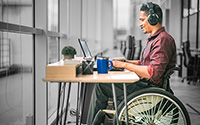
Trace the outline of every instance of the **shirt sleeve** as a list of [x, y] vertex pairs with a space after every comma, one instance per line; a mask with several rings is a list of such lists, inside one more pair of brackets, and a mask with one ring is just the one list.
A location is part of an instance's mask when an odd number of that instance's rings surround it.
[[142, 60], [136, 60], [138, 61], [138, 65], [140, 65], [141, 61]]
[[153, 68], [149, 66], [147, 66], [147, 70], [150, 76], [151, 78], [153, 74]]

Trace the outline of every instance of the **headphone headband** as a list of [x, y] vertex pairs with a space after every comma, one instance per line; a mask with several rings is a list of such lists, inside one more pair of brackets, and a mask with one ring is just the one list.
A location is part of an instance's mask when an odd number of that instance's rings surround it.
[[157, 14], [155, 13], [154, 12], [154, 8], [153, 10], [154, 4], [152, 2], [148, 2], [146, 5], [148, 9], [149, 7], [149, 11], [148, 22], [152, 25], [156, 25], [158, 22], [158, 18], [159, 18]]
[[153, 9], [153, 5], [154, 6], [152, 2], [149, 2], [146, 4], [149, 9]]

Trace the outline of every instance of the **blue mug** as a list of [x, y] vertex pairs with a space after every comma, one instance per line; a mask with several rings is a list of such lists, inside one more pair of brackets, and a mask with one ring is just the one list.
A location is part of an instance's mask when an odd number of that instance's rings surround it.
[[[113, 65], [112, 61], [109, 60], [108, 57], [97, 57], [97, 69], [98, 73], [104, 74], [102, 73], [109, 73], [107, 72], [111, 69]], [[109, 61], [110, 63], [110, 68], [109, 65]]]

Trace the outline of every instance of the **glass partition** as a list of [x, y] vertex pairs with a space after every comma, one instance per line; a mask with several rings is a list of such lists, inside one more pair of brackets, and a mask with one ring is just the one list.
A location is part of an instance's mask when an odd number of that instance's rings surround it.
[[49, 31], [53, 31], [57, 32], [58, 30], [58, 6], [59, 0], [48, 0], [48, 29]]
[[14, 125], [21, 125], [26, 123], [33, 122], [33, 87], [33, 46], [32, 35], [24, 35], [13, 33], [9, 33], [1, 32], [0, 47], [1, 47], [0, 52], [0, 63], [1, 61], [0, 70], [0, 105], [0, 124], [3, 125], [11, 124]]
[[[50, 118], [53, 114], [54, 113], [56, 112], [57, 100], [58, 87], [58, 83], [53, 84], [51, 83], [49, 84], [48, 85], [48, 117]], [[48, 39], [48, 58], [49, 62], [47, 63], [51, 64], [49, 63], [54, 63], [58, 61], [58, 38], [50, 37]]]
[[195, 48], [196, 46], [196, 37], [197, 33], [196, 35], [197, 20], [197, 13], [196, 13], [190, 16], [190, 22], [189, 26], [190, 24], [189, 30], [189, 34], [190, 46], [191, 48]]
[[0, 16], [0, 20], [4, 22], [15, 24], [25, 25], [28, 26], [32, 26], [33, 24], [32, 25], [33, 19], [32, 0], [1, 0], [0, 2], [1, 6], [0, 4], [0, 10], [1, 8], [0, 12], [2, 12], [2, 15]]
[[187, 22], [188, 22], [187, 18], [183, 18], [182, 25], [182, 40], [183, 42], [187, 41], [187, 32], [188, 30], [187, 27], [188, 29], [187, 24], [188, 26]]
[[[0, 125], [15, 125], [34, 124], [34, 116], [33, 85], [33, 35], [21, 34], [21, 29], [19, 28], [17, 33], [7, 32], [0, 31], [0, 101]], [[32, 0], [0, 0], [0, 21], [2, 22], [14, 24], [19, 27], [22, 25], [31, 26], [32, 28], [33, 22], [33, 13]], [[8, 24], [6, 29], [9, 29]]]
[[182, 34], [182, 40], [183, 42], [187, 40], [190, 41], [190, 47], [193, 48], [198, 48], [199, 40], [198, 40], [200, 35], [199, 34], [199, 10], [200, 10], [199, 6], [200, 4], [199, 0], [184, 0], [183, 3], [183, 10], [182, 27], [183, 27]]

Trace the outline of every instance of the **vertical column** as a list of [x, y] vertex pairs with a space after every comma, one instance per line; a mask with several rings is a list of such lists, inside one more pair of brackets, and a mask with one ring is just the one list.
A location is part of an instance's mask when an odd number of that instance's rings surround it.
[[[34, 80], [35, 102], [35, 125], [47, 125], [47, 120], [48, 113], [47, 106], [48, 108], [47, 101], [47, 84], [45, 84], [42, 80], [45, 76], [45, 68], [47, 61], [47, 39], [45, 35], [45, 34], [41, 35], [37, 35], [35, 36], [34, 47]], [[47, 0], [35, 0], [35, 27], [40, 28], [46, 30], [48, 25], [47, 24], [47, 18], [48, 20], [47, 13]]]
[[181, 0], [171, 0], [170, 16], [169, 25], [170, 25], [169, 28], [169, 33], [173, 35], [173, 36], [176, 41], [177, 48], [181, 46], [180, 43], [181, 45], [181, 23], [180, 23], [182, 18], [181, 11], [182, 11], [181, 8]]
[[199, 0], [197, 0], [197, 22], [196, 35], [196, 49], [198, 49], [199, 45], [198, 41], [199, 43]]

